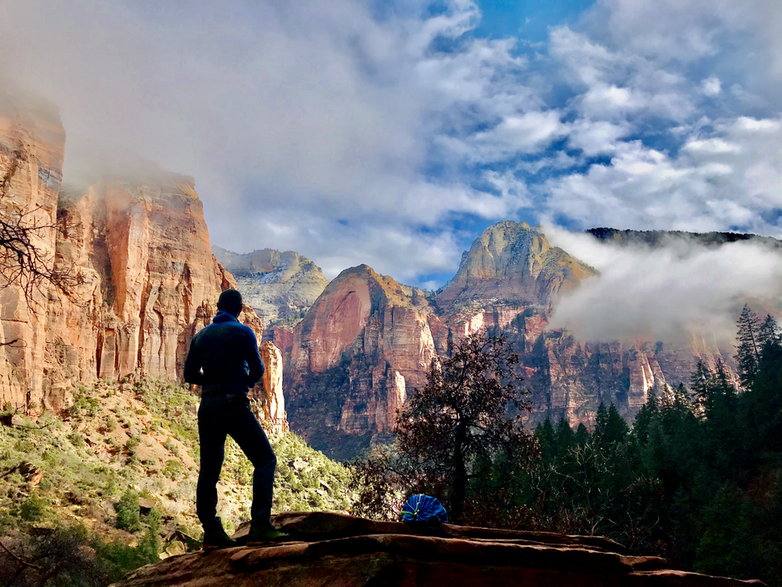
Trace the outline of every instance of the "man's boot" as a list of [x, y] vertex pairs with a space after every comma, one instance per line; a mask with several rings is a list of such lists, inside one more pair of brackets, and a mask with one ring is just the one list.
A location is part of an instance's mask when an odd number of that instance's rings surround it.
[[225, 548], [239, 545], [239, 543], [228, 536], [223, 527], [220, 518], [216, 517], [212, 523], [204, 525], [204, 535], [202, 543], [202, 547], [206, 549]]
[[278, 530], [272, 525], [270, 521], [266, 520], [262, 522], [251, 522], [249, 533], [246, 536], [243, 541], [245, 543], [250, 543], [267, 542], [284, 540], [290, 537], [290, 535], [284, 532]]

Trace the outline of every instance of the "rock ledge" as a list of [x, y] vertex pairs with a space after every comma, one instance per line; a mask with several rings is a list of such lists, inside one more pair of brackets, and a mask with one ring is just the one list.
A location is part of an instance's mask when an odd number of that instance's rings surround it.
[[665, 560], [657, 557], [627, 555], [620, 544], [605, 538], [539, 532], [502, 530], [445, 524], [435, 530], [417, 529], [400, 522], [377, 522], [336, 513], [312, 512], [279, 514], [273, 520], [276, 526], [290, 533], [293, 538], [286, 542], [190, 553], [172, 557], [153, 565], [148, 565], [131, 573], [114, 586], [184, 585], [204, 587], [230, 584], [236, 587], [256, 585], [281, 586], [339, 585], [349, 587], [363, 585], [446, 585], [450, 587], [482, 585], [518, 585], [533, 586], [568, 585], [574, 587], [647, 586], [715, 586], [764, 585], [760, 582], [714, 577], [669, 569]]

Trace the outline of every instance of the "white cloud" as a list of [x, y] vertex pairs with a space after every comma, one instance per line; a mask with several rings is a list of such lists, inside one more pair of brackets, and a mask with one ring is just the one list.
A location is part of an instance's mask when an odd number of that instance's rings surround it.
[[[269, 246], [296, 249], [327, 266], [382, 263], [382, 271], [414, 281], [416, 276], [455, 270], [466, 237], [452, 223], [462, 215], [477, 216], [483, 222], [516, 217], [523, 208], [577, 226], [611, 225], [623, 227], [705, 230], [739, 227], [782, 236], [779, 215], [782, 171], [779, 97], [782, 93], [782, 5], [776, 0], [662, 0], [653, 4], [627, 0], [601, 0], [570, 26], [554, 26], [546, 43], [534, 46], [516, 39], [479, 39], [470, 34], [481, 14], [472, 0], [445, 0], [432, 12], [425, 0], [399, 0], [375, 5], [357, 0], [245, 3], [162, 3], [13, 0], [3, 4], [0, 22], [0, 76], [41, 92], [59, 104], [68, 135], [66, 180], [104, 168], [119, 150], [139, 153], [162, 167], [196, 177], [214, 242], [240, 251]], [[413, 252], [418, 237], [427, 255]]]
[[714, 136], [689, 139], [676, 157], [648, 147], [637, 141], [618, 145], [609, 165], [593, 164], [584, 174], [571, 174], [549, 180], [543, 188], [549, 196], [548, 215], [565, 214], [583, 227], [599, 225], [641, 229], [672, 229], [696, 231], [726, 230], [734, 226], [763, 234], [782, 235], [782, 227], [776, 218], [766, 219], [766, 213], [782, 208], [782, 155], [777, 147], [782, 141], [782, 121], [778, 119], [740, 119], [716, 123]]
[[[500, 197], [478, 191], [456, 178], [429, 178], [422, 170], [429, 155], [454, 169], [461, 157], [448, 151], [427, 153], [441, 136], [461, 136], [477, 120], [520, 117], [536, 100], [516, 79], [526, 61], [511, 55], [512, 41], [465, 40], [456, 52], [438, 52], [430, 46], [438, 38], [458, 39], [478, 22], [479, 12], [470, 0], [453, 0], [437, 16], [426, 16], [421, 3], [410, 3], [384, 19], [373, 16], [365, 2], [345, 0], [323, 3], [312, 0], [297, 3], [139, 4], [131, 2], [54, 4], [39, 1], [7, 3], [0, 28], [0, 51], [14, 59], [3, 59], [1, 75], [50, 97], [60, 106], [68, 135], [65, 176], [72, 181], [94, 176], [96, 169], [127, 166], [126, 152], [136, 152], [166, 169], [195, 176], [214, 242], [244, 250], [267, 246], [311, 251], [334, 258], [338, 239], [346, 264], [365, 262], [373, 255], [366, 247], [366, 235], [349, 233], [336, 240], [333, 234], [302, 225], [307, 216], [371, 226], [394, 226], [393, 231], [380, 230], [373, 241], [385, 236], [387, 250], [399, 246], [393, 234], [415, 234], [419, 225], [436, 226], [451, 214], [467, 213], [498, 220], [514, 213], [522, 199], [506, 191]], [[437, 245], [454, 249], [423, 262], [408, 252], [386, 268], [403, 276], [444, 269], [444, 258], [456, 266], [461, 245], [447, 235]], [[523, 132], [514, 138], [511, 133], [496, 140], [543, 143], [550, 130], [530, 140]], [[275, 217], [275, 224], [260, 232], [254, 224], [256, 218]], [[530, 118], [526, 125], [530, 133], [540, 133]], [[437, 234], [450, 235], [449, 226], [442, 225]]]
[[718, 95], [721, 91], [721, 82], [718, 78], [714, 76], [710, 76], [702, 81], [701, 86], [701, 91], [707, 96], [714, 96]]
[[534, 153], [546, 148], [552, 141], [566, 134], [566, 127], [559, 121], [559, 112], [555, 110], [550, 110], [545, 112], [533, 111], [506, 117], [492, 129], [487, 131], [478, 133], [469, 140], [467, 156], [482, 161], [495, 161], [505, 159], [520, 153]]
[[629, 134], [629, 128], [627, 124], [618, 124], [603, 120], [594, 121], [584, 118], [580, 118], [571, 124], [568, 136], [568, 142], [571, 147], [580, 150], [587, 156], [593, 156], [603, 154], [610, 154], [616, 151], [618, 140]]

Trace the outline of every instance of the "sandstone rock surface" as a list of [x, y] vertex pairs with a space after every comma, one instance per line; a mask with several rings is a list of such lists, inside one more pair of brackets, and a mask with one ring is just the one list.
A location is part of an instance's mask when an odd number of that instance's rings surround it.
[[285, 385], [289, 416], [310, 441], [314, 440], [318, 448], [329, 448], [335, 456], [349, 457], [368, 444], [372, 438], [391, 434], [396, 412], [405, 401], [407, 387], [422, 385], [431, 360], [436, 354], [430, 321], [435, 319], [425, 292], [398, 283], [390, 277], [380, 275], [365, 264], [344, 271], [327, 287], [293, 331], [290, 347], [283, 349], [287, 365]]
[[[65, 135], [56, 110], [45, 105], [32, 110], [3, 103], [0, 112], [0, 209], [4, 222], [29, 227], [39, 227], [31, 232], [30, 239], [44, 266], [52, 266], [55, 255], [56, 241], [57, 203], [60, 187]], [[44, 382], [42, 366], [47, 359], [46, 346], [46, 307], [48, 299], [46, 283], [39, 287], [27, 288], [14, 278], [16, 263], [13, 252], [4, 247], [0, 251], [0, 264], [10, 270], [0, 284], [0, 342], [6, 343], [0, 349], [0, 403], [29, 410], [42, 403]]]
[[292, 251], [283, 252], [272, 249], [263, 249], [244, 254], [239, 254], [214, 246], [213, 250], [219, 262], [235, 276], [238, 290], [242, 292], [245, 303], [254, 308], [266, 325], [285, 324], [292, 326], [302, 318], [305, 313], [323, 291], [329, 282], [320, 268], [312, 261]]
[[262, 384], [264, 394], [261, 400], [261, 417], [273, 428], [280, 431], [288, 429], [283, 390], [283, 363], [281, 351], [271, 341], [267, 341], [260, 346], [260, 352], [265, 368]]
[[[0, 401], [29, 412], [62, 409], [68, 402], [67, 391], [78, 383], [88, 383], [96, 378], [119, 379], [133, 374], [175, 381], [181, 379], [183, 363], [193, 334], [211, 321], [220, 291], [236, 284], [230, 274], [218, 264], [211, 250], [201, 202], [191, 179], [153, 169], [131, 178], [115, 177], [78, 190], [62, 191], [60, 183], [65, 137], [56, 115], [0, 114], [0, 175], [4, 184], [0, 210], [4, 214], [32, 210], [38, 224], [50, 227], [36, 233], [34, 244], [49, 266], [72, 275], [76, 279], [67, 297], [44, 282], [40, 290], [34, 289], [32, 303], [27, 303], [23, 290], [15, 284], [5, 284], [0, 295], [0, 335], [6, 341], [17, 339], [17, 344], [0, 346]], [[254, 311], [244, 312], [241, 319], [252, 327], [260, 338], [263, 328]]]
[[546, 306], [554, 302], [560, 291], [566, 291], [576, 286], [581, 279], [595, 274], [594, 270], [558, 247], [553, 247], [541, 231], [524, 223], [504, 221], [487, 228], [474, 242], [469, 251], [465, 252], [456, 275], [436, 295], [437, 304], [445, 311], [454, 306], [461, 306], [474, 302], [482, 303], [488, 300], [509, 300], [516, 304]]
[[224, 585], [268, 585], [283, 586], [340, 585], [345, 587], [369, 585], [445, 585], [456, 586], [495, 585], [526, 585], [532, 587], [567, 585], [574, 587], [635, 586], [730, 587], [763, 583], [714, 577], [669, 569], [664, 558], [626, 555], [619, 544], [603, 538], [444, 525], [435, 531], [424, 532], [400, 522], [376, 522], [339, 514], [312, 512], [283, 514], [272, 517], [276, 526], [292, 534], [287, 542], [190, 553], [173, 557], [133, 572], [115, 586], [120, 587], [163, 585], [199, 586]]

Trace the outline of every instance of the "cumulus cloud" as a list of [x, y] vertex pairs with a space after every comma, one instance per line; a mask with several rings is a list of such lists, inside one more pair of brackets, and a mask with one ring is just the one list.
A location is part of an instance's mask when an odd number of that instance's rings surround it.
[[603, 225], [631, 228], [702, 230], [745, 230], [781, 237], [782, 161], [772, 142], [779, 141], [780, 112], [774, 88], [782, 89], [778, 66], [780, 41], [771, 32], [782, 20], [782, 6], [770, 0], [752, 0], [740, 6], [733, 2], [663, 1], [653, 5], [624, 0], [606, 0], [596, 3], [577, 26], [553, 29], [548, 54], [561, 67], [563, 84], [573, 92], [564, 112], [575, 120], [569, 124], [568, 145], [587, 157], [608, 156], [546, 178], [542, 184], [530, 188], [544, 204], [541, 219], [557, 218], [579, 228]]
[[582, 226], [614, 226], [639, 229], [670, 229], [704, 231], [733, 229], [772, 235], [780, 235], [779, 219], [772, 211], [782, 208], [782, 154], [777, 147], [782, 139], [782, 119], [741, 118], [716, 122], [710, 134], [692, 133], [676, 155], [644, 146], [639, 140], [616, 145], [609, 165], [593, 164], [584, 174], [571, 174], [549, 180], [544, 189], [550, 194], [549, 213], [565, 214]]
[[555, 110], [549, 110], [544, 112], [532, 111], [517, 115], [505, 117], [502, 121], [489, 131], [477, 133], [469, 143], [469, 149], [466, 154], [476, 159], [486, 161], [495, 161], [505, 159], [510, 156], [525, 153], [537, 152], [549, 145], [552, 141], [566, 134], [565, 126], [560, 122], [559, 113]]
[[114, 2], [11, 0], [0, 8], [0, 79], [45, 95], [59, 105], [67, 133], [65, 181], [87, 181], [108, 169], [116, 169], [141, 156], [168, 170], [195, 176], [214, 243], [239, 251], [268, 247], [295, 249], [334, 271], [363, 262], [410, 282], [452, 273], [472, 237], [456, 224], [465, 216], [477, 227], [502, 219], [551, 219], [577, 229], [606, 224], [623, 228], [738, 229], [782, 236], [779, 94], [782, 90], [782, 8], [776, 0], [713, 0], [661, 0], [652, 5], [631, 0], [600, 0], [568, 26], [553, 26], [546, 42], [532, 46], [523, 39], [486, 39], [474, 34], [482, 14], [474, 0], [364, 2], [357, 0], [246, 3]]
[[735, 337], [735, 322], [742, 305], [748, 301], [759, 311], [779, 312], [782, 308], [779, 285], [782, 278], [781, 251], [753, 241], [743, 241], [708, 247], [684, 236], [672, 237], [660, 247], [622, 246], [611, 243], [603, 243], [584, 233], [572, 233], [548, 226], [546, 233], [553, 242], [599, 270], [599, 275], [590, 278], [559, 301], [552, 319], [552, 326], [567, 329], [583, 340], [598, 341], [623, 340], [662, 340], [687, 342], [694, 334], [707, 335], [728, 349]]
[[721, 81], [716, 76], [710, 76], [703, 80], [701, 84], [701, 90], [705, 95], [710, 96], [715, 96], [719, 94], [722, 90], [721, 85]]
[[[378, 16], [368, 3], [351, 0], [328, 2], [199, 4], [118, 2], [54, 4], [37, 0], [4, 3], [0, 29], [1, 77], [50, 97], [60, 107], [68, 136], [65, 177], [72, 182], [88, 182], [107, 169], [122, 169], [136, 153], [163, 168], [195, 176], [214, 242], [241, 251], [265, 246], [316, 251], [315, 260], [341, 258], [349, 265], [382, 257], [370, 251], [363, 230], [339, 236], [303, 226], [305, 216], [381, 228], [373, 240], [386, 238], [386, 250], [398, 250], [397, 234], [414, 234], [418, 227], [439, 225], [440, 244], [454, 249], [418, 262], [419, 255], [385, 256], [386, 271], [409, 276], [453, 269], [463, 244], [452, 240], [447, 218], [456, 213], [498, 220], [515, 214], [520, 200], [509, 191], [499, 196], [474, 189], [458, 172], [454, 177], [432, 177], [425, 172], [428, 158], [453, 170], [460, 159], [437, 138], [461, 135], [476, 120], [503, 118], [536, 133], [536, 118], [523, 119], [524, 109], [534, 104], [533, 93], [517, 81], [525, 59], [511, 55], [512, 40], [462, 39], [478, 23], [480, 12], [471, 0], [452, 0], [434, 15], [422, 3], [400, 3], [386, 15]], [[481, 142], [487, 151], [515, 148], [512, 132]], [[521, 131], [514, 141], [535, 148], [546, 143], [550, 130], [531, 140]], [[256, 222], [274, 217], [276, 230], [259, 230]], [[443, 39], [459, 44], [452, 50], [439, 50], [432, 46]], [[295, 242], [275, 242], [272, 235], [297, 234]]]

